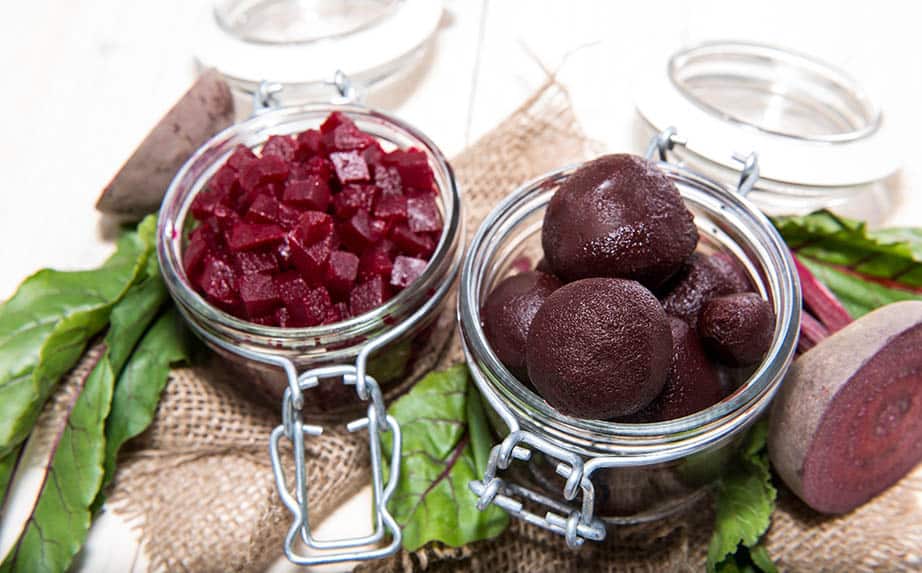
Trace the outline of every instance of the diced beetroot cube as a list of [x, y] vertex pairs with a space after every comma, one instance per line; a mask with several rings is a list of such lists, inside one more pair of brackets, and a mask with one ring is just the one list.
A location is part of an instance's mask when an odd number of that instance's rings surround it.
[[232, 197], [239, 190], [238, 175], [235, 169], [225, 164], [215, 173], [209, 181], [208, 186], [211, 189], [226, 197]]
[[428, 235], [411, 231], [406, 224], [400, 224], [393, 228], [390, 233], [390, 238], [398, 247], [401, 251], [412, 256], [417, 256], [421, 258], [428, 258], [433, 252], [436, 245], [436, 241]]
[[339, 151], [362, 150], [371, 146], [377, 143], [373, 136], [365, 133], [358, 129], [350, 120], [339, 125], [331, 132], [324, 134], [324, 143], [327, 149]]
[[268, 138], [261, 151], [263, 157], [272, 156], [277, 156], [288, 162], [294, 160], [295, 148], [295, 143], [292, 137], [283, 135], [273, 135]]
[[417, 233], [424, 232], [434, 232], [442, 230], [442, 217], [437, 205], [433, 196], [422, 196], [407, 199], [407, 217], [410, 230]]
[[228, 237], [228, 245], [232, 250], [237, 251], [252, 249], [263, 246], [277, 243], [282, 240], [285, 235], [284, 230], [279, 226], [275, 224], [265, 224], [251, 223], [243, 221], [239, 221], [234, 224]]
[[236, 205], [236, 210], [241, 214], [245, 215], [258, 196], [265, 195], [272, 195], [271, 191], [266, 188], [265, 184], [263, 184], [250, 191], [242, 193], [238, 198]]
[[408, 201], [406, 197], [398, 193], [384, 193], [382, 192], [375, 202], [373, 213], [376, 217], [393, 221], [403, 221], [407, 220], [408, 212]]
[[378, 141], [372, 138], [372, 143], [363, 150], [362, 154], [367, 164], [375, 170], [380, 166], [384, 159], [385, 154]]
[[193, 200], [191, 206], [192, 216], [199, 220], [204, 220], [212, 215], [215, 207], [225, 195], [214, 189], [208, 188], [198, 193]]
[[314, 156], [320, 155], [324, 151], [323, 144], [323, 136], [319, 131], [311, 129], [300, 134], [296, 137], [296, 146], [295, 157], [300, 161], [306, 161]]
[[346, 296], [354, 284], [358, 274], [359, 262], [359, 257], [352, 253], [343, 251], [335, 251], [330, 255], [326, 275], [326, 284], [330, 291], [339, 296]]
[[262, 184], [274, 182], [283, 183], [288, 177], [290, 170], [289, 164], [282, 158], [274, 155], [270, 155], [246, 164], [241, 168], [239, 176], [239, 183], [244, 192], [252, 191]]
[[357, 151], [351, 151], [347, 152], [341, 152], [331, 153], [329, 157], [334, 167], [335, 172], [339, 181], [344, 184], [354, 182], [365, 181], [369, 180], [370, 174], [364, 159]]
[[[206, 257], [212, 250], [201, 233], [193, 233], [190, 237], [190, 241], [184, 252], [183, 259], [184, 269], [189, 280], [194, 283], [198, 281], [199, 275]], [[203, 229], [203, 226], [198, 229]]]
[[337, 320], [329, 320], [328, 323], [333, 322], [343, 321], [348, 319], [352, 317], [352, 315], [348, 303], [344, 302], [334, 303], [333, 307], [334, 311], [333, 316], [335, 316]]
[[308, 245], [324, 238], [332, 234], [333, 230], [333, 219], [328, 214], [318, 211], [306, 211], [300, 215], [298, 220], [291, 232], [290, 238], [301, 245]]
[[374, 203], [377, 189], [374, 185], [366, 184], [348, 184], [339, 192], [333, 200], [335, 215], [341, 219], [346, 219], [351, 217], [358, 211], [370, 212]]
[[273, 311], [280, 301], [279, 294], [275, 284], [269, 275], [261, 273], [255, 273], [241, 276], [238, 282], [239, 295], [248, 316], [258, 316], [265, 315]]
[[299, 276], [295, 273], [284, 273], [275, 278], [281, 299], [288, 312], [289, 325], [297, 327], [312, 326], [321, 323], [332, 306], [329, 295], [323, 287], [312, 288]]
[[334, 238], [332, 234], [315, 242], [305, 244], [294, 240], [290, 233], [289, 240], [290, 256], [291, 260], [305, 278], [314, 284], [318, 283], [323, 279], [326, 265], [334, 248]]
[[236, 281], [237, 277], [232, 267], [225, 261], [218, 257], [207, 255], [199, 282], [202, 290], [210, 301], [228, 310], [234, 308], [239, 301], [237, 296]]
[[428, 263], [424, 260], [412, 257], [398, 256], [394, 261], [393, 267], [390, 280], [391, 285], [401, 289], [407, 287], [417, 279], [424, 271]]
[[319, 156], [309, 158], [305, 163], [296, 164], [293, 166], [290, 175], [290, 179], [304, 179], [311, 176], [316, 176], [328, 182], [333, 174], [333, 164], [328, 160]]
[[396, 150], [387, 154], [385, 161], [388, 165], [395, 166], [401, 178], [403, 186], [420, 191], [434, 192], [434, 177], [425, 153], [418, 149], [412, 148], [405, 150]]
[[296, 225], [302, 213], [296, 208], [281, 203], [278, 207], [278, 223], [284, 228], [290, 230]]
[[356, 316], [372, 310], [382, 305], [389, 297], [389, 290], [383, 278], [379, 276], [375, 276], [365, 282], [358, 285], [351, 291], [349, 299], [350, 309], [351, 314]]
[[305, 302], [305, 312], [307, 319], [307, 326], [314, 326], [323, 323], [333, 311], [333, 304], [329, 293], [326, 288], [319, 286], [309, 290]]
[[377, 251], [368, 251], [362, 255], [359, 265], [359, 278], [364, 281], [377, 276], [382, 278], [388, 280], [392, 273], [393, 261], [386, 253]]
[[215, 206], [210, 221], [214, 223], [218, 229], [226, 235], [229, 235], [232, 230], [234, 225], [239, 222], [240, 218], [236, 211], [230, 207], [223, 204], [224, 203], [220, 203]]
[[372, 236], [375, 237], [375, 242], [378, 242], [386, 237], [395, 224], [390, 221], [392, 220], [385, 219], [373, 218], [370, 223], [370, 227]]
[[245, 216], [246, 221], [258, 223], [279, 223], [279, 203], [275, 198], [268, 194], [259, 194], [250, 206]]
[[258, 160], [243, 164], [239, 171], [239, 183], [244, 192], [248, 192], [256, 189], [260, 184], [264, 182], [263, 177], [263, 173]]
[[322, 323], [325, 325], [340, 322], [343, 318], [340, 305], [344, 303], [334, 303], [330, 308], [329, 312]]
[[316, 175], [310, 175], [304, 179], [289, 180], [285, 185], [284, 192], [282, 198], [283, 202], [299, 207], [319, 211], [325, 211], [329, 205], [331, 198], [331, 194], [329, 186], [326, 180]]
[[279, 267], [279, 263], [276, 257], [272, 251], [261, 250], [259, 251], [242, 251], [234, 253], [233, 258], [236, 264], [235, 267], [239, 274], [244, 275], [248, 275], [258, 273], [275, 273]]
[[392, 166], [380, 166], [375, 169], [375, 176], [374, 178], [375, 184], [381, 191], [382, 196], [387, 195], [403, 195], [403, 189], [400, 175], [396, 168]]
[[258, 158], [251, 149], [241, 144], [240, 143], [234, 150], [227, 160], [227, 165], [238, 171], [240, 171], [247, 163], [255, 162]]
[[336, 111], [329, 115], [320, 126], [320, 133], [324, 135], [330, 135], [340, 126], [346, 124], [353, 124], [352, 120], [346, 115], [344, 113]]
[[360, 252], [384, 238], [384, 232], [386, 228], [378, 224], [364, 211], [358, 211], [353, 216], [343, 223], [338, 225], [337, 229], [343, 242], [351, 251]]

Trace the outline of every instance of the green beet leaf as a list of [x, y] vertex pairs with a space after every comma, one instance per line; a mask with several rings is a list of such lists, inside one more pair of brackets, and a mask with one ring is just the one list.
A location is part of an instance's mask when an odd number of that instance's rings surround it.
[[160, 277], [156, 275], [132, 287], [110, 312], [111, 324], [105, 339], [106, 350], [85, 380], [56, 441], [39, 495], [19, 540], [0, 568], [0, 572], [35, 571], [61, 572], [67, 569], [84, 542], [91, 523], [93, 505], [103, 484], [106, 454], [106, 421], [109, 414], [116, 380], [140, 340], [162, 306], [167, 296]]
[[865, 223], [837, 216], [828, 211], [819, 211], [803, 217], [779, 217], [773, 220], [786, 242], [813, 274], [833, 292], [853, 317], [857, 318], [878, 307], [899, 300], [922, 299], [922, 230], [901, 228], [873, 231], [867, 229]]
[[95, 270], [70, 272], [42, 270], [24, 281], [12, 298], [0, 306], [0, 455], [5, 455], [26, 438], [44, 404], [60, 377], [78, 361], [90, 339], [105, 328], [114, 305], [123, 298], [133, 284], [145, 276], [145, 270], [154, 249], [156, 218], [150, 217], [140, 224], [136, 232], [127, 233], [119, 240], [116, 252], [103, 266]]
[[[501, 510], [492, 505], [482, 512], [476, 509], [477, 498], [468, 488], [469, 481], [482, 478], [491, 447], [490, 436], [480, 398], [474, 386], [469, 381], [466, 368], [462, 363], [442, 371], [430, 373], [407, 394], [392, 405], [389, 411], [399, 422], [403, 433], [403, 447], [399, 483], [388, 507], [403, 530], [403, 547], [411, 552], [431, 541], [439, 541], [456, 547], [499, 535], [508, 526], [508, 516]], [[390, 443], [385, 441], [385, 453], [390, 456]]]
[[[771, 514], [775, 506], [776, 490], [772, 484], [766, 445], [767, 435], [767, 420], [763, 419], [751, 429], [737, 459], [718, 483], [715, 530], [708, 549], [707, 568], [708, 572], [743, 570], [736, 564], [739, 546], [753, 550], [757, 548], [761, 537], [769, 527]], [[774, 568], [764, 549], [760, 549], [759, 560], [752, 559], [753, 564], [765, 573], [772, 573]]]
[[120, 376], [116, 385], [111, 410], [106, 429], [105, 485], [113, 478], [118, 451], [126, 441], [138, 435], [146, 429], [153, 419], [160, 396], [167, 382], [171, 365], [188, 359], [188, 333], [174, 307], [159, 317], [138, 345]]

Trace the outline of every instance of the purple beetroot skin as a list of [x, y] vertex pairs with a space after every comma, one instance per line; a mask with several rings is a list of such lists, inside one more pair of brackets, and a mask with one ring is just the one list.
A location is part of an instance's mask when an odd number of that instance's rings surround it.
[[527, 380], [526, 357], [526, 347], [530, 326], [535, 315], [548, 297], [561, 286], [560, 281], [553, 276], [536, 271], [528, 271], [505, 278], [489, 295], [483, 309], [483, 325], [488, 341], [502, 363], [522, 380]]
[[751, 366], [760, 362], [771, 344], [775, 318], [771, 305], [757, 294], [752, 292], [733, 294], [710, 299], [703, 307], [698, 318], [698, 331], [707, 350], [720, 361], [731, 366]]
[[695, 249], [698, 241], [698, 234], [693, 218], [672, 181], [652, 163], [637, 156], [620, 154], [603, 156], [582, 166], [561, 185], [548, 204], [542, 228], [542, 243], [545, 258], [556, 275], [565, 281], [594, 277], [610, 277], [636, 280], [649, 288], [658, 288], [677, 272]]
[[553, 406], [566, 415], [585, 418], [605, 419], [633, 414], [649, 404], [663, 389], [671, 362], [673, 345], [668, 318], [655, 296], [638, 282], [622, 279], [596, 278], [579, 280], [560, 288], [548, 297], [535, 316], [528, 333], [526, 358], [529, 377], [540, 394]]

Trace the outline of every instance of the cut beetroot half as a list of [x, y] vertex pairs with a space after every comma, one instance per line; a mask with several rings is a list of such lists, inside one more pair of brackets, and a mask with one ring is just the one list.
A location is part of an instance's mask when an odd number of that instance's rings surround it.
[[922, 352], [922, 301], [909, 301], [891, 304], [865, 315], [818, 344], [795, 361], [774, 401], [770, 419], [769, 450], [773, 466], [789, 487], [812, 508], [823, 513], [845, 513], [864, 503], [892, 485], [922, 461]]

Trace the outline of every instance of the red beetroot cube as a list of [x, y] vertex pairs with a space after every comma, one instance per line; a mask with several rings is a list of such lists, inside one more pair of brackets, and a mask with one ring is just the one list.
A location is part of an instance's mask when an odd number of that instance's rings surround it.
[[384, 159], [385, 153], [378, 142], [372, 138], [372, 144], [363, 150], [362, 154], [366, 164], [373, 168], [376, 171]]
[[330, 135], [340, 126], [346, 124], [352, 124], [353, 122], [348, 116], [341, 112], [337, 111], [329, 114], [320, 127], [320, 133], [325, 136]]
[[328, 182], [332, 176], [334, 168], [332, 163], [328, 160], [319, 156], [309, 158], [305, 163], [295, 164], [292, 168], [290, 175], [291, 179], [304, 179], [312, 176], [316, 176]]
[[215, 204], [211, 219], [208, 221], [214, 224], [216, 229], [218, 229], [225, 234], [225, 236], [229, 235], [235, 224], [239, 222], [240, 218], [236, 211], [230, 207], [220, 203], [216, 205]]
[[276, 257], [272, 251], [260, 250], [262, 251], [242, 251], [232, 254], [236, 269], [240, 275], [248, 275], [258, 273], [275, 273], [279, 268], [279, 263]]
[[310, 282], [315, 284], [320, 282], [324, 276], [326, 266], [330, 256], [334, 249], [334, 238], [332, 234], [311, 243], [301, 243], [289, 236], [290, 260]]
[[209, 188], [217, 192], [220, 196], [227, 197], [233, 197], [239, 191], [238, 172], [228, 165], [225, 164], [213, 175], [208, 184]]
[[412, 256], [416, 256], [422, 258], [428, 258], [434, 251], [437, 242], [430, 236], [422, 233], [416, 233], [410, 230], [406, 224], [399, 224], [392, 229], [389, 236], [401, 251]]
[[400, 289], [407, 287], [415, 281], [424, 271], [428, 263], [424, 260], [412, 257], [398, 256], [394, 261], [393, 268], [391, 273], [390, 284]]
[[396, 195], [403, 196], [403, 190], [401, 178], [399, 173], [395, 167], [383, 165], [375, 168], [374, 180], [376, 185], [381, 191], [382, 196], [387, 195]]
[[303, 179], [289, 180], [285, 185], [282, 199], [285, 203], [306, 209], [325, 212], [331, 200], [331, 193], [327, 181], [316, 175], [310, 175]]
[[331, 216], [325, 213], [318, 211], [306, 211], [300, 215], [292, 231], [290, 236], [293, 240], [302, 245], [313, 243], [326, 237], [333, 233], [333, 220]]
[[408, 216], [408, 201], [406, 197], [401, 194], [387, 193], [381, 192], [374, 205], [374, 213], [375, 217], [396, 222], [402, 221], [406, 221]]
[[[324, 133], [324, 144], [327, 149], [339, 151], [362, 150], [376, 144], [377, 142], [374, 137], [359, 130], [351, 120], [347, 117], [343, 116], [344, 119], [331, 131]], [[320, 130], [323, 134], [323, 125]]]
[[296, 145], [292, 137], [283, 135], [272, 135], [267, 140], [262, 149], [261, 153], [263, 157], [272, 156], [277, 156], [288, 162], [292, 161], [294, 158]]
[[338, 296], [343, 296], [347, 295], [354, 284], [358, 274], [359, 264], [359, 257], [352, 253], [343, 251], [335, 251], [330, 255], [326, 275], [326, 284], [329, 290], [334, 294]]
[[363, 254], [360, 260], [358, 272], [359, 277], [362, 281], [366, 281], [374, 277], [380, 277], [386, 280], [392, 275], [393, 262], [387, 253], [371, 250]]
[[356, 212], [361, 211], [370, 212], [374, 203], [377, 189], [374, 185], [366, 184], [350, 184], [345, 186], [339, 194], [333, 199], [334, 211], [337, 217], [341, 219], [346, 219], [353, 216]]
[[322, 323], [330, 316], [333, 311], [333, 304], [329, 292], [322, 285], [309, 290], [307, 295], [305, 309], [307, 317], [307, 326], [314, 326]]
[[434, 192], [434, 177], [425, 153], [418, 149], [412, 148], [405, 150], [395, 150], [387, 154], [385, 158], [386, 163], [396, 168], [401, 178], [403, 186], [422, 192]]
[[353, 182], [368, 181], [370, 177], [368, 167], [363, 157], [356, 151], [350, 151], [346, 152], [341, 152], [331, 153], [329, 157], [333, 164], [336, 175], [339, 181], [344, 184]]
[[380, 252], [385, 254], [392, 259], [398, 254], [399, 250], [396, 244], [392, 240], [385, 238], [368, 248], [365, 252]]
[[294, 273], [284, 273], [276, 278], [280, 296], [288, 312], [289, 324], [296, 327], [312, 326], [322, 323], [332, 308], [332, 303], [328, 292], [323, 287], [311, 288], [301, 277]]
[[199, 282], [199, 286], [211, 302], [227, 310], [233, 310], [239, 302], [236, 286], [237, 276], [232, 267], [224, 260], [215, 256], [207, 255]]
[[288, 163], [280, 157], [273, 155], [259, 158], [257, 161], [245, 164], [240, 170], [239, 179], [241, 188], [246, 192], [252, 191], [262, 184], [275, 182], [282, 183], [287, 179], [290, 171], [290, 167]]
[[278, 209], [278, 223], [284, 228], [290, 230], [296, 225], [301, 216], [302, 212], [296, 208], [280, 203]]
[[206, 258], [213, 250], [208, 244], [201, 234], [192, 233], [189, 243], [185, 250], [183, 257], [183, 263], [186, 274], [190, 281], [194, 283], [198, 281], [199, 275]]
[[386, 227], [374, 221], [366, 211], [358, 211], [347, 221], [337, 226], [337, 228], [343, 242], [349, 249], [359, 253], [385, 237]]
[[437, 205], [433, 196], [421, 196], [407, 199], [407, 216], [409, 229], [415, 233], [428, 232], [437, 232], [442, 230], [442, 217]]
[[239, 295], [248, 316], [258, 316], [265, 315], [273, 311], [280, 301], [279, 295], [276, 285], [268, 274], [257, 273], [240, 276], [238, 281]]
[[380, 306], [389, 299], [389, 290], [384, 280], [380, 276], [376, 276], [356, 286], [351, 292], [349, 297], [350, 311], [353, 317], [370, 311]]
[[235, 251], [247, 250], [277, 243], [282, 240], [285, 235], [284, 230], [279, 226], [275, 224], [265, 224], [251, 223], [243, 221], [238, 221], [233, 224], [227, 240], [230, 248]]
[[215, 207], [226, 195], [214, 189], [208, 188], [198, 193], [193, 200], [191, 206], [191, 210], [194, 217], [199, 220], [204, 220], [212, 215]]
[[299, 134], [296, 138], [295, 158], [301, 161], [306, 161], [314, 156], [322, 154], [324, 150], [323, 145], [323, 135], [317, 130], [312, 129]]
[[254, 200], [250, 206], [245, 216], [245, 220], [256, 223], [279, 223], [279, 202], [273, 197], [267, 193], [265, 194], [259, 194]]
[[240, 171], [247, 163], [255, 162], [258, 158], [251, 149], [239, 143], [227, 160], [227, 164], [235, 170]]
[[327, 323], [343, 321], [348, 319], [352, 317], [349, 307], [348, 303], [344, 302], [340, 302], [333, 305], [334, 313], [332, 313], [331, 318], [335, 317], [335, 320], [328, 320]]

